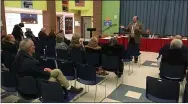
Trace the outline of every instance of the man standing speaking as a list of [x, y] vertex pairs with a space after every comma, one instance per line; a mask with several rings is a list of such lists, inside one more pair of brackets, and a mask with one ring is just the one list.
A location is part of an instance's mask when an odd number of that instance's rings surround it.
[[143, 26], [142, 24], [138, 22], [138, 16], [134, 16], [133, 18], [133, 22], [128, 25], [129, 26], [125, 28], [124, 26], [119, 26], [124, 29], [125, 29], [125, 31], [129, 32], [129, 34], [128, 41], [129, 39], [128, 47], [128, 51], [130, 55], [130, 56], [134, 56], [134, 60], [136, 64], [138, 60], [138, 55], [140, 52], [138, 51], [140, 51], [139, 47], [140, 43], [140, 39], [143, 32]]

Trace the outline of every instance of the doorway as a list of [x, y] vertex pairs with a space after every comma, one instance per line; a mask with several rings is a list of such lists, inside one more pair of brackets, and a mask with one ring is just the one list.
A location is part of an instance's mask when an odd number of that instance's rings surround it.
[[92, 26], [92, 21], [90, 16], [82, 16], [82, 37], [86, 39], [90, 39], [90, 32], [86, 30], [88, 29], [86, 28], [91, 28]]

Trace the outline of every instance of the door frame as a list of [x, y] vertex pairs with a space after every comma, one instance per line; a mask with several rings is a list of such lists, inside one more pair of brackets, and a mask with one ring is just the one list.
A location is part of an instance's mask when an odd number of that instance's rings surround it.
[[84, 29], [84, 18], [86, 17], [90, 17], [91, 19], [91, 28], [92, 26], [92, 16], [81, 16], [81, 38], [83, 38], [85, 34]]

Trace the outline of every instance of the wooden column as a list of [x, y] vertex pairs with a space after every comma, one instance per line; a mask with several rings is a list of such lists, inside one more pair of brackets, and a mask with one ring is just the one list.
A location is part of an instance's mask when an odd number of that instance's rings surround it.
[[98, 37], [100, 33], [101, 35], [102, 27], [102, 0], [93, 0], [93, 27], [97, 29], [95, 30], [97, 31], [93, 32], [93, 36], [94, 35]]
[[6, 35], [7, 34], [6, 29], [6, 24], [5, 11], [4, 0], [1, 0], [1, 24], [2, 22], [1, 26], [2, 24], [1, 29], [1, 35]]
[[52, 31], [52, 29], [56, 31], [56, 9], [55, 0], [47, 0], [47, 11], [43, 11], [43, 27], [46, 28], [47, 32], [48, 35], [51, 29]]

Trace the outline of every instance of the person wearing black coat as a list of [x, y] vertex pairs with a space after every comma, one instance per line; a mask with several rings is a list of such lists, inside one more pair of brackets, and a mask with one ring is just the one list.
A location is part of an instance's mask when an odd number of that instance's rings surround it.
[[163, 52], [165, 53], [162, 54], [162, 58], [161, 63], [165, 62], [166, 63], [170, 64], [171, 65], [180, 65], [184, 66], [185, 70], [187, 70], [188, 62], [187, 54], [184, 53], [184, 50], [182, 50], [183, 42], [181, 40], [177, 39], [173, 39], [171, 42], [170, 47], [171, 48]]
[[31, 39], [34, 43], [35, 44], [36, 44], [36, 40], [34, 35], [30, 28], [26, 28], [25, 36], [28, 38], [32, 38]]
[[13, 29], [12, 34], [19, 43], [24, 37], [23, 36], [22, 26], [23, 28], [24, 26], [24, 24], [22, 23], [18, 23], [20, 24], [15, 25]]
[[18, 44], [15, 39], [13, 35], [6, 35], [2, 40], [2, 51], [4, 51], [12, 53], [14, 55], [16, 55], [18, 50]]
[[61, 71], [62, 70], [57, 69], [53, 69], [53, 70], [49, 68], [42, 69], [41, 65], [40, 64], [36, 59], [32, 57], [32, 54], [35, 53], [35, 48], [34, 44], [31, 39], [25, 39], [20, 42], [20, 44], [19, 51], [16, 57], [14, 63], [13, 61], [13, 66], [12, 68], [16, 74], [20, 77], [29, 76], [31, 76], [38, 79], [43, 79], [51, 81], [58, 81], [62, 87], [66, 88], [66, 89], [71, 91], [75, 93], [79, 93], [83, 91], [83, 88], [78, 89], [70, 85], [68, 81]]
[[124, 47], [123, 46], [118, 44], [118, 42], [116, 38], [111, 38], [109, 43], [105, 45], [102, 46], [102, 53], [109, 55], [115, 56], [119, 56], [120, 69], [119, 70], [120, 74], [116, 73], [115, 74], [119, 77], [121, 77], [122, 73], [123, 75], [124, 65], [122, 61], [122, 57], [123, 58], [122, 54], [124, 51]]
[[18, 45], [13, 35], [6, 35], [2, 40], [2, 46], [1, 44], [2, 49], [1, 56], [1, 62], [7, 67], [5, 68], [9, 68], [10, 71], [12, 69], [10, 69], [12, 65], [12, 63], [14, 60], [18, 50]]
[[40, 32], [38, 33], [38, 37], [41, 44], [41, 48], [43, 48], [44, 49], [47, 41], [47, 37], [48, 37], [46, 33], [45, 34], [46, 30], [45, 28], [42, 28]]

